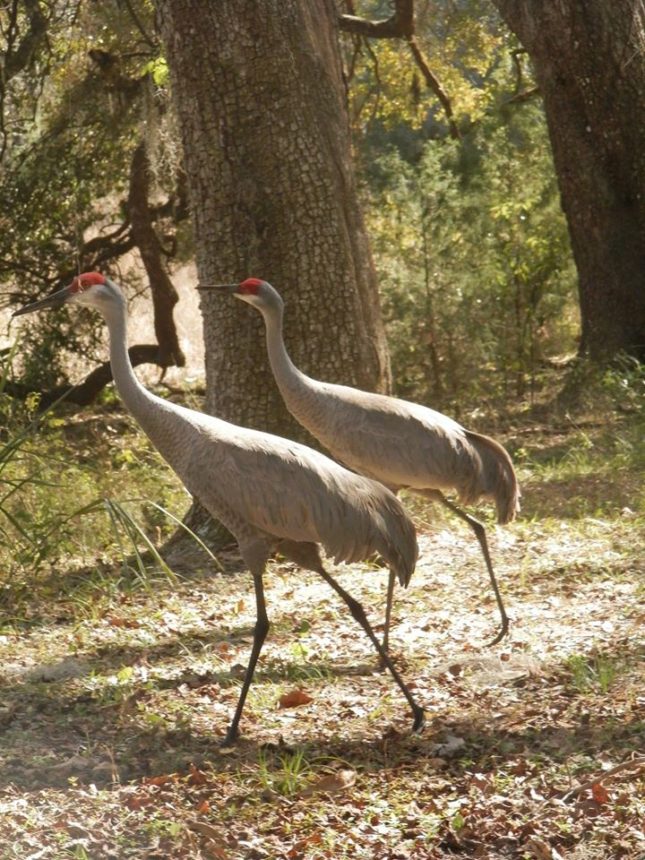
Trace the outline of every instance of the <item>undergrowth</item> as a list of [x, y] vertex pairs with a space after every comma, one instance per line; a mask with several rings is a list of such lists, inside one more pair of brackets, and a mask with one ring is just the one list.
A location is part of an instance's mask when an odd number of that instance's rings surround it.
[[[639, 399], [614, 378], [601, 389], [613, 407], [531, 415], [519, 406], [499, 435], [513, 455], [524, 493], [519, 521], [501, 530], [485, 505], [476, 512], [488, 525], [494, 562], [511, 617], [511, 635], [494, 649], [484, 649], [496, 625], [495, 607], [477, 546], [469, 531], [437, 506], [403, 495], [419, 529], [421, 557], [409, 589], [396, 592], [393, 646], [397, 664], [428, 711], [424, 735], [411, 737], [405, 704], [347, 614], [313, 574], [304, 574], [288, 564], [271, 563], [265, 579], [272, 627], [251, 689], [238, 747], [226, 752], [217, 747], [235, 704], [252, 637], [255, 609], [249, 578], [232, 550], [222, 554], [223, 573], [198, 545], [171, 560], [158, 555], [190, 502], [183, 489], [129, 418], [111, 404], [78, 414], [64, 407], [37, 418], [33, 410], [0, 400], [4, 418], [0, 464], [1, 571], [0, 844], [2, 857], [177, 858], [328, 860], [345, 857], [445, 859], [454, 856], [604, 860], [607, 856], [636, 860], [645, 851], [638, 824], [643, 818], [644, 767], [639, 764], [643, 735], [642, 567], [645, 524], [643, 422]], [[337, 576], [367, 607], [374, 624], [382, 623], [386, 572], [374, 564], [339, 567]], [[295, 694], [299, 707], [281, 706]]]

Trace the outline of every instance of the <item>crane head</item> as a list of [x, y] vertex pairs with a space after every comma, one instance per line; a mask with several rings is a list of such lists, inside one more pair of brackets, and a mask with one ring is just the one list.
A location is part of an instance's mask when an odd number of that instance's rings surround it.
[[76, 303], [100, 308], [107, 300], [121, 294], [117, 287], [101, 274], [97, 272], [88, 272], [75, 277], [69, 285], [45, 298], [27, 305], [14, 312], [14, 317], [48, 308], [57, 308], [67, 303]]
[[267, 281], [250, 277], [239, 283], [232, 284], [206, 285], [200, 285], [198, 289], [204, 291], [226, 292], [245, 302], [254, 306], [261, 311], [283, 307], [283, 302], [278, 292]]

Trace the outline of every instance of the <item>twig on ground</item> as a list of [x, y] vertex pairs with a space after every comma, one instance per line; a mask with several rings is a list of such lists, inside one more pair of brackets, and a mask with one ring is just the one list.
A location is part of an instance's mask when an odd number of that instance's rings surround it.
[[645, 756], [638, 756], [621, 763], [610, 769], [601, 773], [590, 779], [566, 791], [558, 792], [555, 796], [560, 796], [563, 802], [564, 802], [578, 795], [584, 791], [592, 788], [594, 784], [602, 782], [622, 771], [636, 767], [637, 768], [645, 767]]

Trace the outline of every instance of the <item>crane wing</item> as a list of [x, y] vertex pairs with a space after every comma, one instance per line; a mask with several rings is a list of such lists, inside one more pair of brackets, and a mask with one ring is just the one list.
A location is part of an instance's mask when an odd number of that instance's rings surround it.
[[448, 417], [423, 406], [342, 386], [318, 384], [319, 401], [325, 402], [324, 421], [320, 420], [321, 408], [318, 413], [316, 425], [307, 427], [336, 458], [347, 466], [395, 487], [416, 487], [447, 489], [460, 486], [466, 476], [471, 476], [478, 469], [478, 458], [463, 427]]
[[220, 421], [217, 434], [205, 427], [190, 457], [197, 464], [209, 461], [209, 469], [190, 469], [190, 480], [182, 475], [188, 487], [215, 515], [242, 520], [261, 531], [280, 538], [321, 543], [336, 560], [355, 561], [381, 550], [383, 534], [389, 528], [388, 517], [407, 518], [398, 501], [382, 486], [348, 471], [322, 454], [297, 443], [268, 434], [227, 425], [234, 432], [222, 437]]

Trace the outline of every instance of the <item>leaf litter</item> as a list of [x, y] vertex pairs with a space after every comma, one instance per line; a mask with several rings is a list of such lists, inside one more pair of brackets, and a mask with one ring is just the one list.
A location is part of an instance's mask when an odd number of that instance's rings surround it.
[[[445, 860], [456, 857], [552, 860], [638, 860], [645, 855], [645, 804], [643, 644], [643, 518], [629, 494], [614, 486], [615, 509], [593, 517], [566, 516], [567, 499], [557, 482], [541, 484], [535, 497], [544, 504], [550, 491], [556, 516], [531, 510], [533, 476], [526, 475], [523, 518], [507, 529], [489, 528], [491, 547], [512, 623], [510, 635], [495, 648], [485, 648], [496, 623], [496, 609], [476, 543], [466, 528], [408, 498], [420, 527], [420, 562], [408, 591], [397, 590], [391, 639], [394, 658], [427, 712], [425, 733], [412, 736], [404, 702], [351, 618], [315, 577], [276, 561], [268, 570], [266, 588], [272, 627], [249, 696], [238, 747], [219, 747], [234, 707], [250, 647], [254, 621], [250, 579], [245, 572], [211, 573], [204, 563], [175, 584], [107, 596], [97, 613], [74, 614], [64, 587], [47, 589], [41, 607], [36, 585], [28, 625], [5, 632], [0, 640], [3, 694], [0, 706], [0, 855], [15, 858], [284, 858], [306, 860], [350, 858]], [[378, 630], [382, 621], [387, 571], [361, 565], [336, 569], [340, 581], [363, 601]]]

